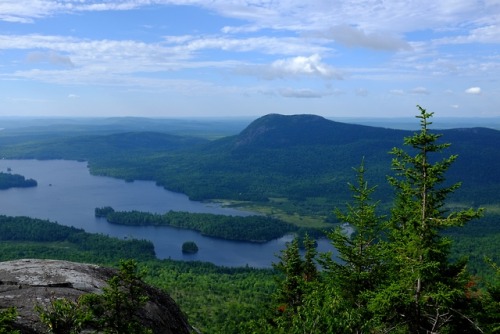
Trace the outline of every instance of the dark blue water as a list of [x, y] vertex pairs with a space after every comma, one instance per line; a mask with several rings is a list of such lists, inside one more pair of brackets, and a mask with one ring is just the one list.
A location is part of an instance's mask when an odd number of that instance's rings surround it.
[[[169, 258], [180, 260], [197, 260], [211, 262], [218, 265], [233, 266], [270, 267], [272, 263], [278, 261], [276, 256], [292, 238], [288, 236], [262, 244], [230, 241], [202, 236], [199, 232], [168, 227], [143, 227], [123, 226], [108, 224], [105, 220], [93, 217], [95, 207], [112, 206], [115, 210], [126, 211], [135, 210], [159, 213], [164, 213], [170, 210], [235, 215], [246, 215], [250, 213], [216, 205], [192, 201], [185, 195], [168, 191], [149, 181], [126, 182], [118, 179], [90, 175], [86, 163], [73, 161], [59, 160], [40, 161], [36, 160], [0, 160], [0, 171], [6, 171], [9, 167], [13, 173], [37, 180], [39, 186], [32, 188], [15, 188], [7, 190], [0, 190], [0, 214], [14, 216], [26, 216], [54, 221], [64, 225], [82, 228], [88, 232], [99, 233], [120, 238], [131, 238], [144, 239], [153, 241], [158, 259]], [[186, 255], [181, 252], [182, 244], [186, 241], [194, 241], [200, 249], [198, 253], [193, 255]], [[318, 250], [323, 252], [332, 249], [326, 240], [320, 240]]]

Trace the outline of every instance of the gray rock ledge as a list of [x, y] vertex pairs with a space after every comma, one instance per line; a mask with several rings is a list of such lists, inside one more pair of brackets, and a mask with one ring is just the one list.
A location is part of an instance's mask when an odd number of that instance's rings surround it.
[[[81, 295], [87, 293], [100, 293], [108, 280], [116, 274], [116, 270], [89, 264], [76, 263], [67, 261], [51, 260], [24, 259], [14, 261], [0, 262], [0, 309], [15, 307], [18, 313], [18, 317], [14, 325], [22, 333], [47, 333], [47, 328], [40, 323], [38, 315], [33, 308], [37, 305], [48, 305], [53, 298], [64, 298], [75, 300]], [[170, 296], [156, 288], [145, 285], [149, 300], [141, 312], [141, 318], [144, 324], [152, 328], [155, 334], [181, 334], [194, 332], [193, 328], [188, 324], [186, 318]]]

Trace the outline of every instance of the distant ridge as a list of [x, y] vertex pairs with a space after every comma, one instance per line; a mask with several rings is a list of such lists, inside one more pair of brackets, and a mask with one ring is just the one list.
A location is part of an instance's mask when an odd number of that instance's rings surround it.
[[[388, 152], [395, 147], [402, 147], [405, 138], [419, 130], [399, 130], [372, 126], [343, 123], [308, 114], [294, 115], [269, 114], [254, 120], [237, 134], [213, 140], [171, 136], [165, 133], [142, 132], [130, 132], [108, 135], [81, 136], [69, 138], [53, 138], [16, 144], [17, 137], [12, 145], [0, 145], [0, 157], [49, 159], [60, 158], [89, 161], [92, 173], [132, 180], [153, 180], [170, 190], [184, 193], [194, 200], [224, 199], [265, 202], [280, 198], [316, 212], [330, 210], [332, 206], [350, 200], [347, 184], [353, 180], [353, 167], [357, 167], [363, 160], [366, 167], [366, 176], [370, 183], [377, 186], [376, 198], [384, 202], [392, 201], [393, 191], [387, 183], [387, 175], [391, 175], [391, 161], [393, 157]], [[447, 182], [462, 182], [463, 186], [457, 194], [457, 201], [480, 205], [491, 203], [497, 204], [500, 190], [500, 131], [487, 128], [470, 128], [440, 129], [432, 123], [429, 131], [443, 135], [438, 142], [451, 144], [442, 157], [457, 154], [458, 158], [446, 175]], [[436, 154], [435, 159], [442, 158]]]
[[290, 115], [270, 114], [259, 118], [253, 122], [236, 137], [234, 144], [236, 148], [274, 148], [287, 147], [301, 145], [319, 145], [344, 144], [370, 137], [379, 138], [382, 136], [386, 138], [399, 138], [404, 131], [379, 128], [370, 126], [342, 123], [326, 119], [320, 116], [308, 114], [296, 115]]

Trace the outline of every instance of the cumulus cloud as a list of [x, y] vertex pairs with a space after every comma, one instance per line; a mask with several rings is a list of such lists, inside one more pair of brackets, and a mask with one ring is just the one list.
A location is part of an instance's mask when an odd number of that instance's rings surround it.
[[475, 95], [480, 95], [481, 93], [481, 88], [479, 87], [471, 87], [467, 89], [466, 88], [465, 93]]
[[[450, 72], [470, 74], [475, 76], [462, 75], [472, 82], [481, 82], [477, 76], [485, 72], [492, 78], [498, 77], [500, 63], [494, 44], [457, 52], [439, 48], [442, 44], [459, 43], [500, 43], [498, 8], [498, 0], [473, 1], [461, 0], [425, 0], [410, 2], [367, 0], [338, 0], [333, 7], [330, 1], [192, 0], [0, 0], [0, 21], [12, 22], [0, 37], [0, 52], [7, 54], [3, 75], [55, 82], [80, 82], [120, 84], [126, 81], [136, 83], [157, 85], [168, 78], [166, 72], [175, 71], [180, 78], [184, 69], [224, 70], [231, 73], [238, 72], [266, 79], [299, 78], [309, 82], [315, 79], [343, 79], [347, 72], [361, 86], [367, 84], [361, 80], [378, 80], [380, 87], [373, 88], [388, 91], [381, 83], [391, 81], [396, 88], [403, 82], [410, 85], [408, 89], [390, 91], [391, 95], [431, 94], [425, 87], [410, 88], [428, 81], [434, 76], [444, 76]], [[182, 5], [196, 7], [216, 22], [223, 18], [219, 33], [194, 32], [191, 26], [176, 36], [156, 36], [143, 41], [108, 38], [97, 40], [90, 33], [84, 38], [66, 36], [67, 28], [59, 30], [59, 36], [47, 36], [37, 33], [22, 35], [24, 31], [39, 31], [38, 25], [31, 25], [16, 31], [14, 23], [27, 23], [69, 14], [83, 15], [87, 11], [135, 10], [153, 5], [155, 10]], [[284, 89], [279, 95], [292, 97], [316, 97], [323, 94], [307, 89]], [[25, 64], [8, 60], [24, 58], [30, 62], [40, 62], [62, 67], [57, 69], [52, 66], [30, 71]], [[470, 87], [465, 93], [481, 95], [480, 87]], [[394, 52], [412, 50], [392, 55], [369, 52], [373, 50]], [[357, 96], [366, 96], [367, 90], [353, 90]], [[338, 45], [362, 49], [347, 50], [343, 48], [334, 49]], [[161, 34], [168, 30], [152, 29], [150, 33]], [[151, 80], [149, 73], [158, 73], [156, 81]], [[164, 22], [148, 22], [157, 27]], [[137, 34], [128, 34], [134, 38], [143, 38]], [[228, 22], [233, 26], [221, 27]], [[23, 31], [17, 35], [9, 32]], [[468, 87], [466, 82], [461, 91]]]
[[290, 77], [297, 76], [316, 76], [331, 79], [342, 79], [342, 76], [339, 71], [322, 62], [320, 56], [316, 54], [307, 57], [299, 56], [294, 58], [280, 59], [273, 62], [270, 66], [266, 75], [269, 79]]
[[330, 29], [325, 35], [325, 37], [334, 39], [338, 43], [351, 47], [359, 47], [385, 51], [412, 50], [411, 46], [405, 41], [397, 37], [387, 33], [367, 33], [360, 29], [349, 25], [340, 25]]

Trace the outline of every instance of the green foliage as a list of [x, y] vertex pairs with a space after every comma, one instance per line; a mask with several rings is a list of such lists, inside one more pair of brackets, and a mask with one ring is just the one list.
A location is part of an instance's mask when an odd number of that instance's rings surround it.
[[487, 284], [487, 288], [481, 301], [481, 304], [477, 313], [477, 317], [479, 318], [479, 324], [484, 328], [486, 333], [500, 333], [500, 267], [494, 262], [489, 259], [485, 259], [496, 273], [492, 281]]
[[[234, 268], [219, 267], [209, 263], [195, 262], [182, 262], [170, 260], [159, 260], [144, 262], [142, 267], [145, 272], [145, 281], [163, 289], [175, 300], [188, 317], [189, 323], [205, 334], [238, 333], [249, 333], [252, 323], [264, 317], [271, 301], [271, 297], [276, 289], [276, 283], [274, 279], [275, 271], [268, 269]], [[264, 333], [261, 327], [256, 333]]]
[[[301, 212], [312, 212], [326, 216], [325, 203], [337, 205], [349, 198], [340, 186], [350, 178], [346, 170], [359, 162], [359, 156], [365, 156], [370, 169], [358, 168], [358, 184], [349, 186], [354, 196], [345, 213], [337, 211], [338, 219], [352, 226], [360, 224], [350, 236], [340, 229], [329, 237], [338, 244], [344, 261], [338, 264], [327, 261], [324, 270], [308, 278], [317, 256], [312, 251], [301, 257], [293, 244], [282, 254], [278, 281], [273, 281], [274, 271], [243, 268], [222, 268], [204, 263], [184, 263], [168, 260], [154, 260], [150, 255], [142, 265], [146, 272], [145, 280], [166, 290], [188, 315], [190, 323], [205, 333], [360, 333], [365, 332], [419, 333], [433, 330], [438, 333], [498, 332], [499, 314], [498, 270], [490, 268], [491, 275], [480, 278], [471, 277], [466, 269], [470, 267], [475, 275], [486, 272], [481, 256], [488, 255], [498, 261], [499, 215], [489, 214], [472, 226], [460, 227], [479, 214], [476, 210], [463, 209], [465, 200], [472, 205], [497, 200], [499, 175], [495, 168], [498, 163], [498, 132], [483, 129], [443, 131], [456, 145], [451, 156], [441, 160], [433, 154], [448, 148], [448, 144], [440, 144], [440, 136], [427, 131], [429, 114], [420, 109], [421, 131], [404, 140], [409, 150], [393, 149], [395, 176], [390, 177], [390, 183], [397, 194], [388, 223], [378, 230], [381, 217], [374, 214], [377, 203], [387, 212], [392, 199], [389, 185], [379, 184], [376, 195], [363, 179], [369, 179], [377, 184], [390, 169], [383, 156], [406, 131], [373, 132], [363, 128], [326, 131], [333, 141], [326, 145], [270, 145], [288, 137], [284, 132], [248, 146], [235, 146], [238, 140], [250, 139], [249, 133], [204, 144], [203, 148], [148, 149], [145, 141], [141, 142], [142, 148], [132, 149], [135, 141], [128, 139], [114, 146], [111, 154], [103, 136], [88, 140], [103, 146], [93, 152], [80, 139], [72, 141], [79, 149], [73, 151], [60, 141], [30, 152], [33, 147], [18, 147], [10, 152], [26, 157], [39, 154], [49, 157], [66, 155], [88, 160], [94, 173], [131, 179], [151, 179], [173, 190], [182, 191], [197, 199], [222, 198], [262, 201], [263, 205], [280, 205], [269, 198], [286, 198], [286, 212], [297, 213], [297, 205], [304, 205]], [[101, 256], [97, 249], [104, 246], [108, 237], [94, 243], [92, 238], [78, 237], [82, 244], [72, 243], [72, 237], [56, 237], [62, 232], [55, 230], [18, 231], [12, 224], [0, 231], [0, 238], [11, 238], [0, 243], [1, 257], [37, 255], [86, 259], [103, 263], [131, 257], [106, 252]], [[463, 193], [455, 192], [459, 186], [444, 179], [444, 171], [450, 179], [464, 181]], [[465, 267], [461, 254], [470, 255], [470, 266]], [[342, 143], [336, 135], [347, 137]], [[124, 244], [114, 246], [121, 250]], [[271, 303], [273, 293], [277, 298]]]
[[[137, 179], [154, 181], [170, 190], [182, 192], [196, 200], [217, 199], [245, 200], [272, 205], [271, 198], [283, 197], [288, 199], [287, 206], [282, 208], [289, 214], [295, 213], [328, 215], [332, 204], [339, 206], [350, 198], [343, 185], [350, 179], [349, 169], [357, 164], [361, 155], [370, 166], [367, 176], [378, 186], [377, 195], [384, 206], [390, 203], [391, 187], [384, 182], [385, 175], [390, 172], [390, 165], [386, 158], [386, 152], [396, 145], [402, 137], [412, 133], [406, 131], [386, 129], [334, 122], [310, 115], [288, 116], [270, 115], [257, 120], [238, 135], [208, 142], [186, 137], [173, 136], [162, 133], [142, 132], [129, 132], [109, 135], [63, 136], [28, 136], [10, 140], [0, 147], [1, 157], [47, 159], [62, 158], [88, 161], [92, 173], [132, 180]], [[500, 139], [500, 131], [485, 129], [455, 129], [442, 131], [457, 144], [452, 150], [463, 158], [450, 168], [450, 175], [465, 182], [465, 191], [454, 195], [455, 199], [467, 203], [494, 203], [499, 190], [500, 174], [494, 166], [498, 165], [500, 155], [497, 143]]]
[[106, 206], [108, 207], [96, 208], [95, 209], [95, 217], [101, 218], [105, 218], [109, 215], [115, 212], [115, 211], [112, 207]]
[[9, 308], [0, 310], [0, 334], [17, 334], [21, 333], [19, 331], [12, 328], [12, 324], [15, 319], [17, 315], [17, 311], [15, 308], [11, 307]]
[[182, 246], [182, 251], [183, 253], [192, 254], [197, 253], [199, 249], [197, 245], [194, 241], [186, 241], [188, 242], [184, 242]]
[[48, 307], [44, 307], [40, 304], [35, 306], [35, 309], [39, 316], [42, 323], [46, 325], [51, 333], [56, 334], [75, 334], [80, 333], [91, 319], [91, 313], [86, 308], [82, 302], [84, 298], [79, 298], [77, 302], [63, 298], [62, 298], [60, 299], [52, 299]]
[[164, 290], [172, 296], [189, 318], [189, 322], [204, 333], [244, 333], [248, 323], [263, 316], [272, 294], [275, 290], [274, 271], [267, 269], [237, 268], [226, 268], [207, 263], [195, 262], [185, 262], [155, 259], [151, 244], [147, 242], [131, 240], [126, 241], [100, 235], [86, 233], [79, 229], [60, 225], [46, 221], [24, 217], [10, 217], [0, 216], [0, 260], [10, 260], [22, 258], [43, 258], [58, 259], [115, 266], [120, 259], [133, 258], [140, 262], [145, 281]]
[[372, 203], [372, 195], [376, 187], [369, 187], [365, 177], [365, 169], [363, 161], [357, 171], [357, 185], [349, 184], [353, 199], [353, 204], [348, 204], [346, 213], [336, 209], [337, 218], [346, 225], [337, 228], [327, 235], [338, 252], [338, 260], [334, 261], [329, 254], [323, 255], [321, 263], [325, 269], [326, 275], [339, 299], [338, 305], [343, 311], [338, 313], [336, 326], [343, 332], [355, 333], [364, 332], [371, 324], [368, 320], [371, 316], [368, 311], [369, 298], [368, 294], [379, 286], [386, 275], [383, 260], [383, 250], [381, 246], [382, 230], [382, 217], [376, 214], [377, 203]]
[[483, 217], [471, 224], [465, 226], [461, 228], [452, 228], [446, 231], [443, 231], [442, 235], [452, 240], [450, 259], [453, 261], [457, 261], [463, 258], [468, 258], [467, 270], [473, 275], [483, 277], [480, 283], [494, 277], [494, 270], [484, 260], [485, 257], [492, 259], [496, 263], [500, 263], [500, 249], [498, 246], [500, 243], [500, 214], [487, 210]]
[[276, 328], [289, 331], [294, 327], [294, 323], [312, 288], [318, 282], [319, 276], [315, 261], [316, 255], [315, 242], [306, 235], [304, 240], [305, 252], [304, 259], [300, 254], [298, 237], [289, 243], [280, 256], [280, 262], [274, 265], [275, 269], [282, 273], [274, 299], [277, 306], [272, 312]]
[[279, 315], [274, 318], [275, 325], [269, 327], [277, 333], [419, 333], [484, 333], [483, 329], [493, 332], [498, 330], [498, 285], [491, 285], [483, 296], [472, 276], [467, 273], [464, 260], [453, 263], [450, 259], [450, 240], [441, 234], [451, 227], [460, 227], [482, 215], [482, 210], [462, 209], [451, 212], [445, 205], [448, 196], [456, 191], [460, 184], [446, 184], [444, 174], [456, 159], [455, 155], [439, 160], [432, 155], [441, 152], [450, 145], [437, 143], [440, 136], [428, 131], [428, 119], [433, 115], [420, 108], [421, 131], [405, 139], [404, 144], [410, 146], [409, 152], [395, 147], [391, 152], [395, 157], [392, 162], [395, 175], [388, 178], [395, 191], [396, 197], [389, 220], [383, 224], [382, 217], [375, 215], [376, 204], [371, 203], [371, 194], [375, 191], [366, 184], [364, 164], [358, 170], [358, 184], [350, 186], [353, 196], [353, 204], [349, 204], [346, 213], [337, 210], [337, 218], [354, 230], [350, 235], [340, 228], [332, 232], [328, 236], [339, 253], [340, 262], [333, 261], [329, 255], [322, 255], [323, 272], [321, 278], [309, 285], [307, 290], [301, 288], [298, 247], [293, 244], [287, 248], [279, 268], [283, 275], [279, 285], [281, 294], [277, 306], [284, 300], [293, 306], [285, 319]]
[[[395, 148], [391, 152], [395, 157], [392, 163], [396, 175], [388, 179], [396, 191], [396, 199], [388, 226], [388, 240], [385, 244], [388, 256], [386, 260], [390, 268], [391, 277], [384, 287], [379, 290], [370, 308], [385, 318], [385, 326], [401, 328], [411, 333], [440, 332], [452, 330], [457, 324], [461, 324], [465, 297], [463, 288], [469, 278], [462, 263], [453, 264], [449, 263], [450, 241], [442, 237], [439, 232], [449, 227], [460, 226], [481, 215], [481, 210], [468, 209], [450, 213], [445, 208], [445, 199], [458, 188], [460, 184], [444, 185], [444, 174], [458, 156], [453, 155], [445, 159], [433, 161], [431, 154], [441, 152], [450, 145], [436, 143], [441, 136], [428, 132], [429, 118], [433, 116], [420, 107], [421, 131], [410, 137], [405, 138], [404, 143], [415, 151], [414, 157], [401, 149]], [[471, 333], [476, 328], [470, 328]]]
[[131, 260], [121, 262], [119, 272], [108, 281], [108, 286], [103, 288], [103, 294], [83, 294], [76, 302], [65, 299], [58, 299], [51, 301], [49, 308], [45, 309], [38, 304], [36, 308], [42, 322], [48, 326], [50, 333], [59, 334], [74, 334], [91, 329], [106, 333], [123, 334], [151, 334], [152, 330], [144, 327], [140, 320], [138, 313], [148, 300], [141, 278], [137, 270], [137, 263]]
[[146, 328], [141, 324], [138, 312], [146, 303], [148, 299], [137, 267], [137, 262], [128, 260], [120, 262], [120, 271], [108, 281], [108, 286], [103, 289], [103, 294], [92, 294], [84, 296], [84, 304], [88, 307], [93, 319], [92, 324], [106, 333], [127, 334], [131, 334], [152, 333], [151, 329]]
[[[275, 325], [268, 328], [268, 332], [286, 333], [362, 333], [370, 329], [371, 323], [370, 319], [371, 315], [367, 308], [369, 300], [368, 293], [378, 287], [385, 275], [381, 257], [383, 253], [380, 244], [382, 217], [375, 215], [376, 204], [371, 203], [371, 196], [375, 188], [370, 188], [365, 180], [365, 171], [363, 163], [356, 171], [358, 175], [357, 185], [348, 184], [353, 194], [354, 205], [347, 205], [347, 214], [337, 210], [338, 220], [346, 224], [327, 234], [337, 250], [340, 261], [331, 259], [331, 254], [321, 254], [319, 261], [323, 267], [321, 277], [316, 268], [316, 252], [310, 252], [314, 245], [310, 243], [306, 249], [305, 260], [301, 261], [295, 243], [290, 244], [284, 252], [278, 268], [282, 273], [278, 298], [276, 303], [279, 311], [273, 320]], [[313, 268], [314, 279], [308, 280], [308, 284], [304, 286], [305, 268]]]
[[21, 175], [8, 173], [0, 172], [0, 190], [2, 190], [17, 187], [21, 188], [30, 187], [36, 187], [38, 182], [32, 179], [27, 179], [23, 176]]
[[17, 258], [42, 258], [61, 259], [85, 262], [110, 263], [117, 263], [120, 259], [129, 258], [143, 261], [155, 258], [154, 246], [151, 242], [143, 240], [122, 240], [98, 234], [86, 233], [84, 230], [60, 225], [44, 220], [21, 217], [9, 217], [0, 215], [0, 260], [9, 260]]
[[123, 212], [115, 211], [109, 207], [103, 208], [96, 208], [96, 215], [105, 216], [109, 223], [116, 224], [138, 226], [148, 225], [163, 226], [171, 226], [196, 230], [200, 232], [204, 235], [226, 239], [233, 240], [256, 242], [264, 242], [281, 237], [287, 233], [296, 230], [295, 226], [274, 218], [266, 216], [232, 216], [201, 213], [178, 212], [170, 211], [165, 214], [157, 214], [135, 211]]

